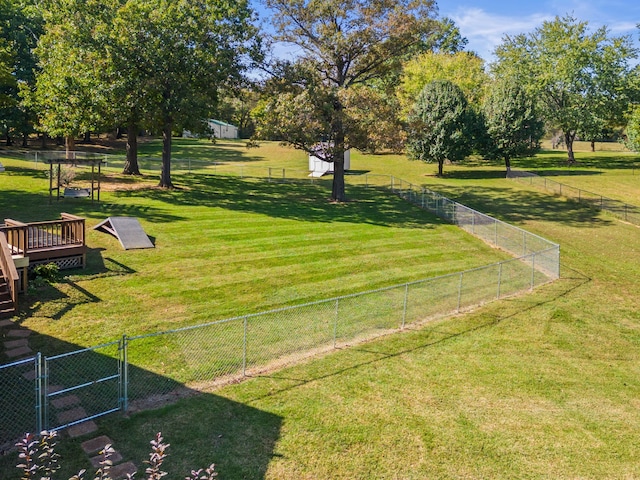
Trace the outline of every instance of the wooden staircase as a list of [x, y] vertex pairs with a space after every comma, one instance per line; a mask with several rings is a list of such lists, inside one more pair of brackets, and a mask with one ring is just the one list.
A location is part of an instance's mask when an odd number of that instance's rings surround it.
[[12, 316], [15, 314], [16, 310], [15, 306], [5, 278], [1, 271], [1, 266], [0, 268], [0, 318], [4, 318]]
[[0, 231], [0, 318], [8, 317], [14, 315], [17, 310], [17, 306], [18, 302], [17, 297], [19, 285], [19, 275], [17, 271], [5, 237], [4, 233]]

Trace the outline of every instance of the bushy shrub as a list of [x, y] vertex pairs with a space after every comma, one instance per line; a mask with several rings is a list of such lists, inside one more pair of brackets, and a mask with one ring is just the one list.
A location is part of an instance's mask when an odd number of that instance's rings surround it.
[[[56, 432], [42, 431], [40, 435], [26, 434], [22, 440], [16, 444], [19, 454], [20, 462], [17, 466], [22, 472], [21, 480], [54, 480], [53, 474], [60, 468], [60, 457], [55, 451], [55, 444]], [[162, 465], [167, 456], [166, 452], [170, 444], [165, 443], [160, 431], [151, 442], [151, 452], [148, 460], [144, 462], [147, 466], [144, 479], [149, 480], [158, 480], [165, 476], [167, 472], [162, 471]], [[94, 475], [94, 480], [111, 480], [110, 471], [112, 464], [110, 458], [115, 451], [109, 443], [99, 453], [102, 457], [99, 468]], [[215, 464], [211, 464], [207, 469], [192, 470], [185, 480], [214, 480], [217, 475], [215, 471]], [[84, 480], [85, 470], [81, 470], [78, 474], [72, 476], [67, 480]], [[132, 479], [135, 475], [128, 475], [128, 479]]]
[[49, 263], [45, 264], [41, 264], [34, 267], [30, 273], [30, 287], [35, 288], [40, 287], [52, 282], [58, 281], [60, 278], [59, 266], [54, 263]]

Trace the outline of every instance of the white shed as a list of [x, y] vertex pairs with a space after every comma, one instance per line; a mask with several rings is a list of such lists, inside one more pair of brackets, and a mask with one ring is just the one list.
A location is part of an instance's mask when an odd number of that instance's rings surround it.
[[208, 125], [211, 130], [216, 138], [221, 139], [238, 139], [238, 127], [218, 120], [208, 119]]
[[[334, 173], [334, 163], [323, 160], [317, 156], [309, 153], [309, 171], [311, 172], [309, 176], [314, 177], [320, 177], [327, 173]], [[344, 170], [346, 171], [350, 169], [350, 150], [346, 150], [344, 153]], [[323, 144], [318, 144], [317, 152], [323, 149]]]

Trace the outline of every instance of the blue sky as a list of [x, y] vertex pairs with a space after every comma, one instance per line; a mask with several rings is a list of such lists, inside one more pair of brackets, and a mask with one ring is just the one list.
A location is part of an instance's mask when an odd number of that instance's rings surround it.
[[[452, 18], [460, 29], [463, 36], [470, 40], [466, 49], [474, 51], [489, 63], [493, 60], [492, 52], [501, 41], [505, 34], [512, 35], [531, 32], [546, 20], [551, 20], [556, 16], [572, 15], [580, 21], [588, 21], [592, 29], [606, 25], [614, 35], [631, 34], [636, 46], [640, 48], [640, 30], [636, 26], [640, 21], [640, 0], [593, 0], [589, 1], [571, 0], [543, 0], [534, 2], [527, 0], [442, 0], [438, 5], [440, 16]], [[260, 0], [250, 0], [259, 13], [261, 18], [265, 21], [265, 11], [260, 6]], [[281, 54], [286, 52], [282, 49]]]

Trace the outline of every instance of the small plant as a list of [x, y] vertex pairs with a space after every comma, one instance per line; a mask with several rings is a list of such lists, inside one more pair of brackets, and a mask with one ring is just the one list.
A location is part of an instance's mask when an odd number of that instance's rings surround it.
[[[22, 472], [21, 480], [53, 480], [53, 474], [60, 468], [59, 461], [59, 456], [54, 450], [57, 433], [55, 431], [51, 432], [44, 431], [38, 436], [28, 433], [17, 445], [21, 462], [17, 466]], [[160, 468], [167, 456], [166, 451], [170, 445], [165, 442], [159, 431], [151, 442], [151, 452], [148, 460], [144, 462], [148, 465], [145, 472], [144, 480], [159, 480], [168, 474]], [[99, 468], [94, 475], [94, 480], [111, 480], [109, 472], [113, 462], [109, 459], [115, 451], [108, 443], [99, 453], [102, 457]], [[214, 480], [217, 476], [215, 469], [215, 464], [211, 464], [207, 469], [192, 470], [185, 480]], [[84, 480], [85, 470], [81, 470], [78, 474], [72, 476], [67, 480]], [[135, 474], [128, 474], [128, 479], [132, 480]]]
[[58, 281], [60, 278], [60, 273], [58, 265], [54, 263], [48, 263], [35, 266], [31, 272], [31, 279], [30, 286], [35, 287], [33, 288], [41, 287], [52, 282]]

